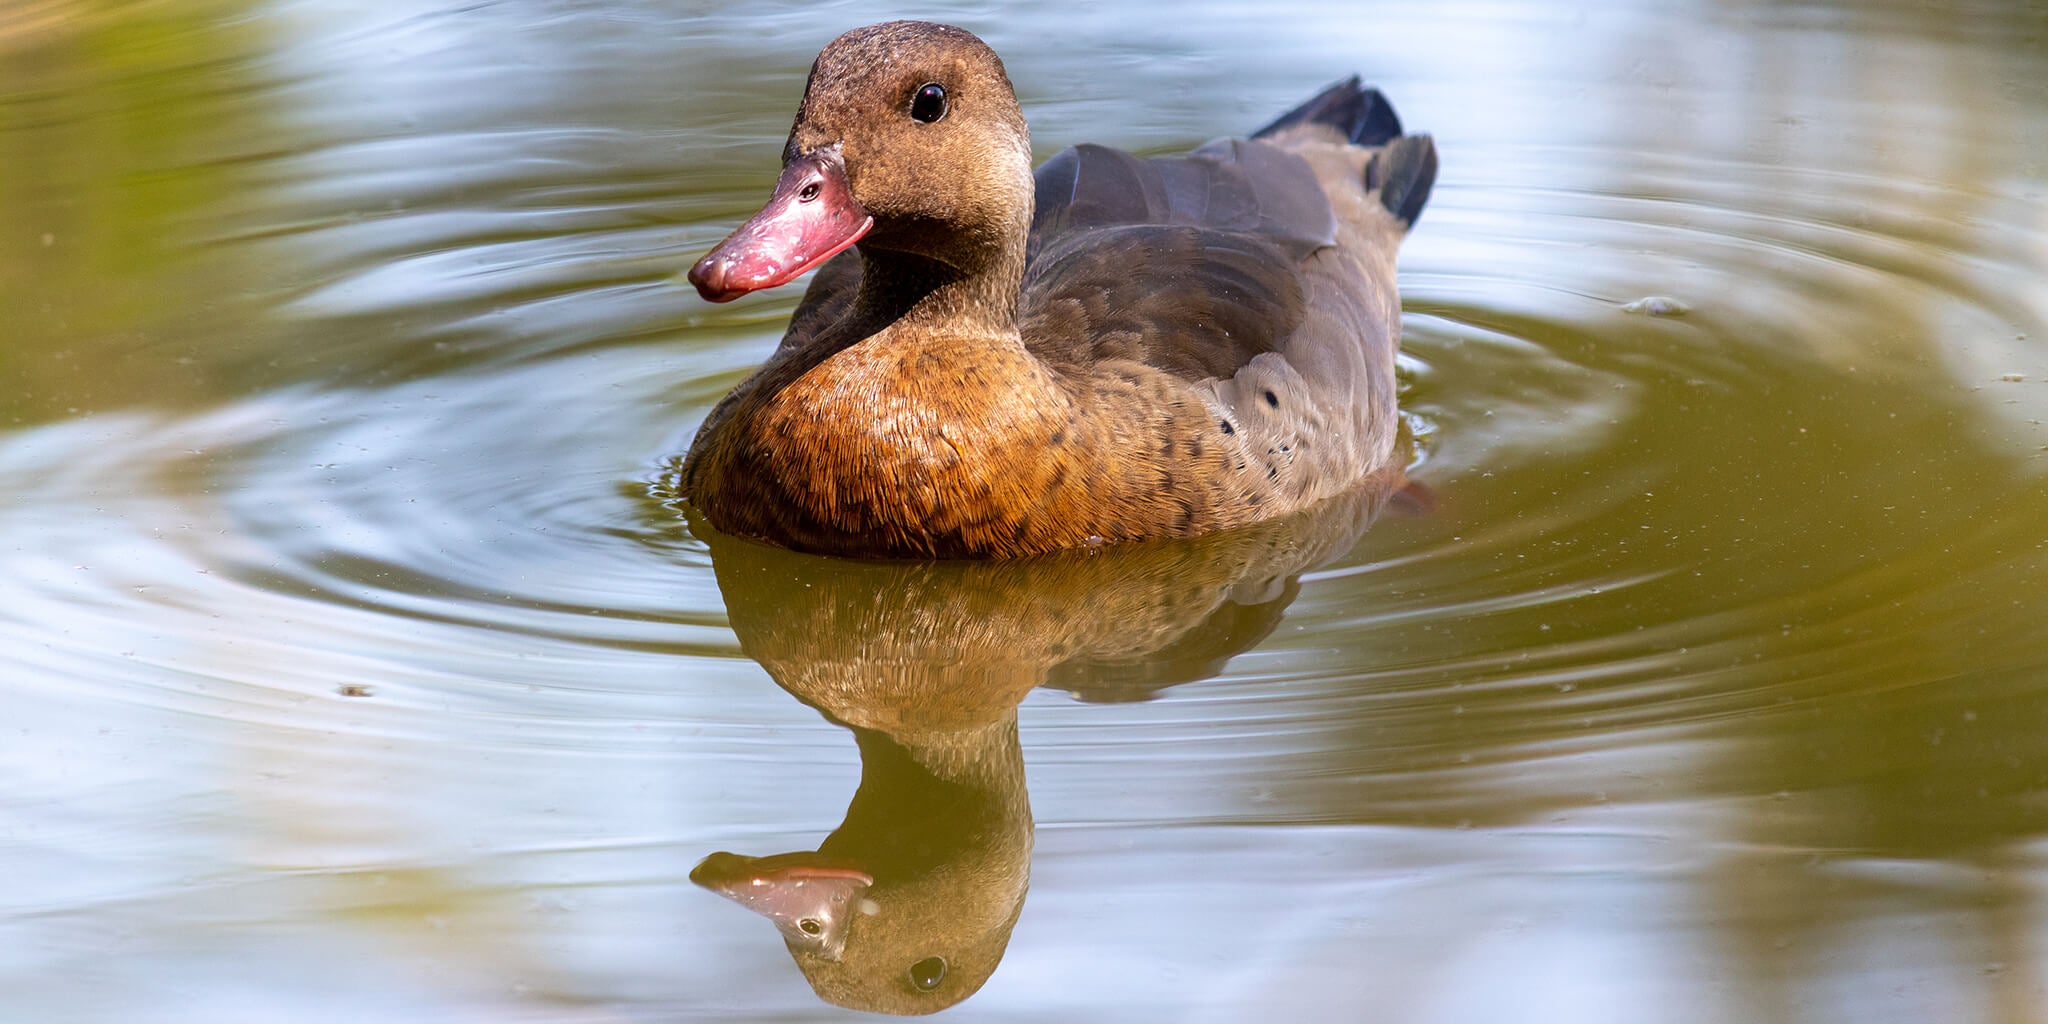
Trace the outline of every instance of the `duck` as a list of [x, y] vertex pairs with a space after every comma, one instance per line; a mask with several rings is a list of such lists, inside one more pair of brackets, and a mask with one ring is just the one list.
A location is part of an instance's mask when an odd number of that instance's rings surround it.
[[1386, 468], [1400, 435], [1395, 360], [1401, 331], [1395, 254], [1428, 200], [1438, 166], [1431, 137], [1406, 134], [1388, 100], [1353, 77], [1330, 86], [1246, 137], [1219, 139], [1179, 155], [1141, 157], [1094, 143], [1069, 147], [1033, 169], [1030, 133], [1002, 59], [970, 31], [943, 24], [896, 20], [840, 34], [814, 60], [767, 204], [692, 267], [688, 278], [704, 299], [720, 303], [813, 274], [779, 347], [706, 415], [671, 486], [713, 530], [804, 552], [872, 559], [1007, 559], [1115, 543], [1191, 537], [1299, 513]]

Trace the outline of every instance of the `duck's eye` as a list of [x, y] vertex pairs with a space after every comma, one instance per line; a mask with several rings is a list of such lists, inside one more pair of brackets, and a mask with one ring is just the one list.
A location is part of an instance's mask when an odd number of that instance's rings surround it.
[[938, 986], [946, 974], [947, 964], [944, 958], [935, 956], [920, 961], [910, 967], [909, 976], [914, 987], [921, 991], [930, 991]]
[[947, 110], [947, 101], [945, 89], [937, 83], [927, 83], [918, 88], [913, 97], [910, 112], [911, 117], [918, 122], [927, 124], [935, 122], [942, 118]]
[[799, 201], [808, 203], [817, 199], [821, 190], [821, 184], [815, 181], [805, 184], [798, 194]]
[[798, 921], [799, 928], [807, 935], [816, 936], [822, 934], [824, 930], [823, 925], [818, 920], [811, 918], [805, 918]]

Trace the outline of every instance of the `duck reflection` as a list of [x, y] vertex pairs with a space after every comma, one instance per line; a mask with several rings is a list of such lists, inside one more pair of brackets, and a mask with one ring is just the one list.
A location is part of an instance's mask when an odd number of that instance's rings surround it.
[[855, 734], [863, 775], [841, 825], [814, 850], [759, 856], [714, 852], [691, 873], [692, 880], [770, 919], [818, 996], [841, 1007], [900, 1014], [931, 1014], [976, 992], [996, 968], [1024, 905], [1033, 835], [1015, 708], [1033, 687], [1052, 684], [1087, 699], [1139, 700], [1167, 686], [1204, 677], [1269, 633], [1297, 592], [1296, 575], [1348, 550], [1403, 481], [1396, 472], [1294, 518], [1193, 541], [1124, 546], [998, 563], [874, 563], [807, 556], [720, 536], [693, 521], [709, 545], [730, 619], [743, 647], [790, 694]]
[[862, 758], [862, 780], [841, 825], [813, 851], [751, 857], [721, 852], [706, 858], [691, 875], [692, 880], [770, 918], [781, 933], [791, 955], [821, 997], [839, 1005], [882, 1012], [921, 1013], [944, 1008], [975, 992], [994, 970], [1024, 904], [1033, 832], [1013, 711], [1002, 711], [990, 723], [956, 732], [854, 730]]

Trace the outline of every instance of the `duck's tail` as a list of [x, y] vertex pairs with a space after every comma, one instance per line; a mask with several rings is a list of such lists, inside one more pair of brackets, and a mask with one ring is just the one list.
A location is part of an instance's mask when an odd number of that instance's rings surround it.
[[1377, 88], [1364, 88], [1356, 75], [1330, 86], [1254, 133], [1253, 138], [1264, 138], [1296, 125], [1313, 124], [1334, 128], [1354, 145], [1382, 150], [1372, 156], [1365, 170], [1366, 189], [1376, 193], [1382, 205], [1407, 227], [1412, 227], [1429, 198], [1437, 170], [1437, 157], [1432, 139], [1426, 135], [1405, 136], [1397, 113]]
[[1368, 162], [1365, 172], [1367, 190], [1377, 192], [1381, 204], [1408, 228], [1412, 227], [1427, 202], [1437, 173], [1438, 161], [1432, 138], [1426, 134], [1394, 138]]
[[1355, 75], [1332, 85], [1255, 132], [1253, 138], [1266, 137], [1298, 124], [1319, 124], [1334, 127], [1353, 144], [1368, 147], [1378, 146], [1402, 135], [1402, 125], [1392, 106], [1377, 89], [1363, 88], [1359, 77]]

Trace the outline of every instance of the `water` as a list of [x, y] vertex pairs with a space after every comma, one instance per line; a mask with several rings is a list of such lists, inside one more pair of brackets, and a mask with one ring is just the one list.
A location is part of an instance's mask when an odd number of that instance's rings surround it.
[[[764, 197], [810, 55], [867, 8], [530, 2], [472, 5], [18, 0], [0, 15], [0, 892], [0, 1021], [835, 1020], [770, 924], [688, 879], [713, 851], [859, 858], [899, 929], [863, 928], [826, 990], [868, 1000], [944, 944], [953, 1020], [2033, 1021], [2048, 1002], [2048, 590], [2048, 12], [2019, 5], [1691, 3], [1128, 8], [950, 5], [894, 11], [965, 23], [1004, 53], [1043, 155], [1081, 139], [1165, 151], [1245, 128], [1356, 69], [1443, 151], [1440, 185], [1404, 255], [1406, 410], [1434, 511], [1366, 502], [1282, 531], [1013, 567], [865, 567], [698, 540], [652, 486], [711, 402], [772, 348], [794, 294], [707, 307], [673, 277]], [[1651, 295], [1682, 303], [1681, 316], [1627, 311]]]

